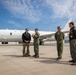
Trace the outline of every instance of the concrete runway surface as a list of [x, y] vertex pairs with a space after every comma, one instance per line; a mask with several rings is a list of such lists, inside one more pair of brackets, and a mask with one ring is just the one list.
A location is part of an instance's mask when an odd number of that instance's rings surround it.
[[[72, 64], [67, 61], [71, 60], [70, 54], [69, 45], [66, 44], [64, 45], [63, 58], [59, 61], [56, 60], [57, 56], [56, 46], [54, 45], [44, 46], [40, 46], [40, 58], [26, 57], [22, 57], [22, 46], [5, 46], [1, 45], [0, 48], [0, 75], [76, 75], [76, 67], [74, 64], [73, 66], [69, 64]], [[32, 55], [34, 54], [33, 50], [33, 46], [30, 46], [30, 54]]]

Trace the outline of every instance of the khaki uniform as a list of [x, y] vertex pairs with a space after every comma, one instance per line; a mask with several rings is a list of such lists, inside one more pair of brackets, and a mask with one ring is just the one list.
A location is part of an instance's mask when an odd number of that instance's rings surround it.
[[35, 56], [39, 56], [39, 38], [40, 34], [37, 32], [36, 34], [35, 32], [34, 41], [34, 48]]
[[[30, 54], [29, 47], [29, 43], [23, 43], [23, 52], [22, 52], [24, 56], [25, 54], [25, 52], [28, 56]], [[25, 50], [27, 46], [27, 51], [26, 53]]]
[[73, 60], [76, 61], [76, 39], [74, 39], [70, 41], [70, 53]]
[[[31, 36], [30, 33], [26, 33], [26, 32], [22, 34], [23, 46], [23, 51], [22, 49], [23, 56], [29, 56], [30, 52], [29, 49], [29, 45], [31, 40]], [[25, 52], [26, 46], [27, 48], [27, 52]], [[27, 41], [28, 41], [28, 42], [27, 43]]]
[[57, 47], [58, 57], [61, 58], [62, 58], [63, 48], [63, 46], [64, 34], [63, 32], [56, 32], [55, 34], [55, 38], [57, 42]]

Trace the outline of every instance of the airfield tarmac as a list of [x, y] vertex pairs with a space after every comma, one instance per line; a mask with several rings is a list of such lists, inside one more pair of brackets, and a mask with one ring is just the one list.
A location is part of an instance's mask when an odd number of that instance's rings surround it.
[[[12, 46], [10, 45], [11, 46], [6, 45], [8, 46], [4, 45], [0, 45], [0, 75], [76, 75], [76, 65], [71, 66], [73, 65], [69, 65], [71, 64], [67, 61], [71, 60], [69, 48], [69, 45], [68, 44], [64, 44], [63, 59], [62, 59], [59, 61], [56, 60], [57, 54], [56, 47], [55, 45], [51, 45], [47, 46], [49, 45], [44, 46], [40, 46], [40, 58], [26, 57], [22, 57], [22, 46]], [[32, 55], [34, 54], [33, 50], [33, 46], [30, 46], [30, 54]]]

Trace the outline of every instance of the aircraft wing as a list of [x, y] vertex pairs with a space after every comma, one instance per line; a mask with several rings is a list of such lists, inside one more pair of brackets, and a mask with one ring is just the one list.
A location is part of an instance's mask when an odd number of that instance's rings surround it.
[[[49, 37], [51, 37], [55, 35], [55, 33], [51, 33], [51, 34], [42, 35], [41, 34], [40, 39], [45, 39]], [[65, 33], [69, 33], [69, 31], [62, 31]]]
[[46, 38], [54, 36], [55, 33], [50, 34], [42, 35], [41, 34], [40, 39], [46, 39]]
[[68, 33], [69, 33], [69, 31], [63, 31], [61, 32]]
[[[73, 21], [70, 19], [69, 19], [64, 28], [62, 31], [62, 32], [67, 33], [69, 33], [69, 23]], [[40, 39], [45, 39], [49, 37], [51, 37], [55, 35], [55, 33], [49, 33], [51, 34], [42, 35], [41, 34]]]

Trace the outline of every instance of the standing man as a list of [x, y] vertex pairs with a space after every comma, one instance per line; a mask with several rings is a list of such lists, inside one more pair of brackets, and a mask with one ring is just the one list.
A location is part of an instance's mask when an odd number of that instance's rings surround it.
[[38, 58], [39, 58], [39, 37], [40, 35], [37, 28], [35, 30], [35, 34], [32, 34], [32, 36], [34, 40], [34, 51], [35, 55], [33, 55], [33, 57]]
[[70, 52], [72, 59], [72, 60], [68, 61], [73, 63], [70, 65], [76, 65], [76, 29], [74, 25], [74, 22], [70, 22], [69, 24], [70, 30], [69, 36], [70, 46]]
[[57, 60], [62, 59], [63, 47], [64, 34], [65, 33], [61, 32], [61, 29], [59, 25], [57, 28], [58, 31], [55, 33], [55, 38], [57, 42], [57, 49], [58, 55]]
[[[27, 56], [25, 57], [31, 56], [29, 55], [30, 53], [29, 48], [30, 40], [31, 42], [31, 37], [30, 33], [27, 32], [29, 31], [28, 28], [26, 28], [24, 33], [22, 34], [23, 46], [23, 56]], [[27, 52], [25, 52], [25, 48], [27, 47]]]

